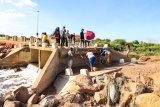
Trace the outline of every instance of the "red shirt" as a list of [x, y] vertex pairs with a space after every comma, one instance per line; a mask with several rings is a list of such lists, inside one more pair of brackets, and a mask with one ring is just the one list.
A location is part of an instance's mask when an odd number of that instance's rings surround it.
[[55, 38], [60, 38], [60, 36], [58, 32], [55, 33]]

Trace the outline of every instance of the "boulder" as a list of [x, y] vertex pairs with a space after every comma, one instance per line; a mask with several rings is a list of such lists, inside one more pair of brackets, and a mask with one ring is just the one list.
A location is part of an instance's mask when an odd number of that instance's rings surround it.
[[12, 101], [6, 100], [4, 104], [4, 107], [23, 107], [23, 104], [19, 101]]
[[30, 96], [27, 88], [22, 86], [23, 87], [21, 87], [14, 91], [14, 95], [16, 99], [17, 100], [22, 102], [23, 103], [27, 103], [28, 100]]
[[87, 84], [85, 85], [91, 84], [91, 80], [85, 75], [79, 74], [81, 75], [77, 75], [75, 81], [75, 82], [79, 84]]
[[46, 97], [46, 96], [42, 94], [39, 99], [39, 101], [40, 101]]
[[80, 104], [67, 102], [62, 106], [60, 107], [81, 107], [81, 105]]
[[0, 107], [4, 104], [4, 98], [2, 97], [0, 97]]
[[56, 107], [57, 103], [58, 105], [58, 100], [54, 97], [56, 96], [50, 95], [46, 97], [39, 102], [40, 107], [49, 107], [47, 106], [52, 107], [53, 106], [54, 107], [55, 106]]
[[103, 75], [104, 79], [104, 83], [107, 84], [109, 83], [110, 79], [110, 75], [106, 74]]
[[135, 106], [138, 107], [145, 107], [143, 106], [148, 107], [159, 107], [160, 103], [160, 97], [156, 95], [151, 93], [146, 93], [148, 94], [142, 94], [137, 96], [135, 102]]
[[4, 58], [6, 55], [5, 53], [0, 53], [0, 59]]
[[105, 85], [104, 83], [101, 83], [97, 84], [93, 84], [94, 88], [95, 86], [96, 91], [100, 91], [100, 90], [104, 89]]
[[142, 83], [148, 86], [152, 86], [154, 82], [152, 78], [147, 76], [142, 76], [142, 80], [141, 78]]
[[28, 102], [28, 106], [29, 105], [37, 104], [39, 99], [39, 95], [38, 94], [34, 94], [29, 98]]
[[122, 75], [122, 72], [114, 72], [113, 77], [115, 78], [122, 77], [123, 73]]
[[96, 90], [95, 87], [94, 87], [90, 85], [83, 85], [81, 86], [80, 87], [79, 92], [81, 93], [94, 94]]
[[101, 92], [95, 92], [94, 97], [95, 101], [99, 104], [105, 104], [105, 103], [107, 100], [107, 93], [103, 90], [99, 91]]
[[120, 105], [119, 103], [120, 107], [128, 107], [130, 105], [132, 98], [132, 94], [127, 91], [122, 91], [121, 94]]
[[77, 93], [74, 97], [72, 102], [75, 103], [82, 103], [84, 98], [83, 97], [80, 93]]

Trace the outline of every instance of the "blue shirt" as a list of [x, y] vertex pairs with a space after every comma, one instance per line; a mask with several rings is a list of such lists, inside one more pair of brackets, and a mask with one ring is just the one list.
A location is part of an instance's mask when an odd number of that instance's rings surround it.
[[108, 51], [107, 49], [103, 49], [101, 54], [104, 55], [105, 55], [109, 52]]

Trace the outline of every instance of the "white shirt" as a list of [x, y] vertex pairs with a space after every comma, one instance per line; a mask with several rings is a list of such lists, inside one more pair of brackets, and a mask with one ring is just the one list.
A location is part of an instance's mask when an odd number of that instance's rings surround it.
[[94, 56], [93, 52], [87, 52], [86, 56], [90, 59], [91, 57], [95, 57]]

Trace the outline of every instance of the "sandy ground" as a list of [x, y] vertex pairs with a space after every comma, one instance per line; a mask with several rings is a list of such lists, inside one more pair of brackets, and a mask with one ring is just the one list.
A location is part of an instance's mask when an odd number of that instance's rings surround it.
[[124, 66], [122, 66], [122, 68], [121, 72], [123, 72], [123, 74], [130, 78], [134, 81], [136, 77], [138, 74], [139, 72], [142, 78], [144, 76], [150, 77], [155, 81], [153, 82], [157, 85], [160, 85], [160, 63], [159, 59], [160, 59], [159, 57], [151, 57], [151, 59], [147, 61], [143, 62], [139, 62], [138, 64], [133, 64], [131, 63]]

